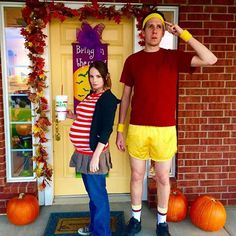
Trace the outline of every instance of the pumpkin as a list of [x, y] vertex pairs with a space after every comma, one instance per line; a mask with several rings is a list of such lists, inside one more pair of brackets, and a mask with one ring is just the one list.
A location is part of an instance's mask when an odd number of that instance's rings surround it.
[[32, 130], [32, 128], [31, 124], [16, 124], [16, 130], [19, 135], [25, 136], [30, 134]]
[[180, 189], [172, 189], [170, 193], [168, 205], [167, 220], [168, 221], [173, 222], [177, 222], [181, 221], [186, 218], [188, 206], [187, 198], [185, 196], [181, 191]]
[[39, 206], [37, 198], [35, 196], [28, 194], [21, 193], [18, 197], [15, 197], [9, 200], [7, 204], [7, 208], [6, 211], [8, 220], [13, 224], [18, 225], [24, 225], [32, 223], [38, 216], [39, 214]]
[[198, 227], [206, 231], [217, 231], [221, 229], [225, 225], [226, 221], [226, 211], [222, 203], [214, 198], [210, 196], [205, 195], [199, 197], [195, 199], [191, 207], [190, 212], [190, 217], [193, 224]]

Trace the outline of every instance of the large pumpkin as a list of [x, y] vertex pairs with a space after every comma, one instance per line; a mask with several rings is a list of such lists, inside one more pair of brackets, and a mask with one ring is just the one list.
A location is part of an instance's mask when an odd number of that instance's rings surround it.
[[192, 205], [190, 211], [190, 217], [193, 224], [198, 227], [206, 231], [217, 231], [221, 229], [225, 225], [226, 221], [226, 211], [222, 203], [214, 198], [210, 196], [204, 195], [206, 196], [201, 196], [196, 199], [195, 200]]
[[170, 193], [168, 205], [167, 220], [167, 221], [174, 222], [178, 222], [186, 218], [187, 213], [188, 205], [187, 199], [181, 191], [182, 190], [176, 189], [172, 189]]
[[39, 206], [37, 198], [35, 196], [28, 194], [21, 193], [18, 197], [15, 197], [9, 200], [7, 204], [7, 214], [8, 220], [12, 223], [16, 225], [24, 225], [32, 223], [38, 216], [39, 214]]

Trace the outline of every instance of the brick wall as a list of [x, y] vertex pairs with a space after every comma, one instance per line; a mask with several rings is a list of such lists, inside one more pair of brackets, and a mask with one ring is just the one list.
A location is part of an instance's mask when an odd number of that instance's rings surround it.
[[[180, 75], [179, 85], [178, 122], [178, 140], [177, 173], [174, 184], [184, 192], [190, 202], [200, 194], [208, 194], [212, 195], [227, 205], [236, 204], [236, 121], [235, 117], [236, 113], [236, 49], [236, 0], [211, 0], [208, 5], [205, 0], [182, 0], [176, 1], [164, 0], [160, 3], [176, 4], [179, 3], [179, 26], [186, 28], [199, 40], [212, 50], [218, 56], [218, 62], [214, 66], [197, 69], [195, 73], [191, 75]], [[149, 203], [151, 207], [155, 207], [155, 180], [149, 179]], [[184, 43], [180, 41], [179, 48], [186, 50], [192, 50]]]
[[[206, 67], [199, 69], [192, 75], [182, 75], [179, 82], [178, 128], [178, 136], [179, 150], [177, 162], [177, 186], [182, 188], [190, 201], [194, 199], [199, 193], [204, 194], [210, 194], [219, 199], [225, 204], [236, 204], [236, 138], [235, 133], [236, 123], [236, 108], [235, 104], [236, 98], [235, 88], [236, 82], [236, 55], [235, 51], [236, 47], [236, 1], [232, 0], [212, 0], [212, 5], [201, 4], [206, 1], [194, 0], [189, 0], [189, 5], [180, 5], [180, 25], [189, 29], [194, 35], [217, 55], [218, 61], [216, 65], [212, 67]], [[186, 48], [186, 44], [180, 44], [181, 48]]]
[[[178, 121], [178, 145], [179, 150], [177, 158], [177, 173], [175, 181], [175, 185], [184, 191], [189, 201], [191, 201], [200, 194], [210, 194], [221, 200], [225, 204], [236, 204], [236, 102], [236, 0], [176, 0], [142, 1], [132, 0], [128, 2], [139, 2], [152, 3], [162, 5], [179, 5], [179, 25], [186, 28], [198, 39], [213, 51], [219, 57], [216, 66], [197, 69], [195, 73], [191, 75], [180, 75], [179, 86]], [[6, 200], [21, 191], [30, 192], [35, 192], [35, 184], [29, 183], [24, 183], [6, 184], [5, 150], [3, 122], [2, 94], [0, 96], [0, 189], [0, 213], [4, 212]], [[149, 197], [152, 201], [156, 201], [155, 196], [155, 182], [150, 180], [151, 183], [149, 187], [150, 191]], [[192, 50], [184, 43], [180, 42], [179, 48], [186, 50]], [[114, 2], [111, 0], [102, 2]]]

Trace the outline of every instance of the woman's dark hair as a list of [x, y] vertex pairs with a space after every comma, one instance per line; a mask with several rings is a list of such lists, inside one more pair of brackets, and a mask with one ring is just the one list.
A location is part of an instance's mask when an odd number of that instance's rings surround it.
[[[152, 11], [150, 12], [149, 12], [145, 15], [144, 16], [142, 19], [142, 24], [140, 25], [143, 25], [143, 22], [147, 16], [151, 14], [156, 13], [162, 16], [164, 20], [165, 21], [166, 21], [165, 17], [163, 13], [159, 11]], [[145, 25], [144, 28], [142, 29], [145, 29]]]
[[92, 62], [89, 66], [88, 75], [90, 78], [90, 69], [93, 68], [97, 69], [102, 77], [103, 79], [104, 85], [104, 89], [110, 89], [111, 87], [111, 81], [110, 74], [108, 70], [107, 64], [105, 62], [101, 61], [96, 61]]

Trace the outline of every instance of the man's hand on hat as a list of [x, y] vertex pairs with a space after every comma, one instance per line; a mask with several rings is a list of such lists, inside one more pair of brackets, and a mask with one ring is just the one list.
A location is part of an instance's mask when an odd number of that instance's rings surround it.
[[176, 36], [179, 36], [183, 31], [183, 29], [176, 24], [173, 24], [169, 22], [165, 21], [165, 25], [168, 32]]

